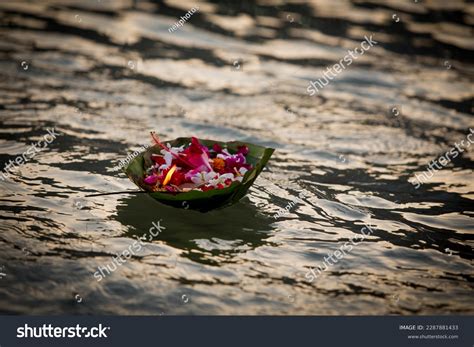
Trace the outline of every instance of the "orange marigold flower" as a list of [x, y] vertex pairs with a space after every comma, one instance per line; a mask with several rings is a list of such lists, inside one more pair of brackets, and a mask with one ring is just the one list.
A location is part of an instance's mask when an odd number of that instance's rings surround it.
[[212, 161], [212, 165], [214, 169], [218, 172], [224, 169], [225, 167], [225, 161], [223, 159], [219, 158], [214, 158]]

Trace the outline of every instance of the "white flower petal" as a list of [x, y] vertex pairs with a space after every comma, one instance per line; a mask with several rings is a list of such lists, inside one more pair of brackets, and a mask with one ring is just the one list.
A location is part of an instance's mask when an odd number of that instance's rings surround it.
[[248, 170], [247, 168], [243, 167], [242, 166], [239, 170], [239, 172], [241, 175], [245, 175], [245, 174]]

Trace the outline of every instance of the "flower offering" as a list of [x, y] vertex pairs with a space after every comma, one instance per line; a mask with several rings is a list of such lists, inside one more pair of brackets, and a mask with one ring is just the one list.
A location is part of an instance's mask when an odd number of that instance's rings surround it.
[[152, 191], [168, 192], [172, 193], [187, 192], [192, 190], [207, 191], [214, 189], [223, 189], [235, 182], [241, 182], [246, 172], [254, 167], [246, 159], [249, 152], [248, 146], [244, 145], [238, 146], [236, 150], [232, 150], [216, 142], [209, 147], [201, 143], [196, 137], [192, 137], [188, 144], [177, 147], [161, 143], [155, 134], [151, 133], [153, 140], [161, 149], [160, 154], [151, 154], [152, 165], [146, 168], [144, 182]]
[[153, 144], [134, 158], [124, 169], [129, 179], [142, 190], [148, 192], [149, 196], [163, 204], [177, 208], [206, 212], [235, 204], [244, 196], [262, 171], [273, 153], [274, 149], [246, 142], [238, 141], [225, 142], [193, 137], [181, 137], [173, 140], [161, 142], [156, 135], [152, 133]]

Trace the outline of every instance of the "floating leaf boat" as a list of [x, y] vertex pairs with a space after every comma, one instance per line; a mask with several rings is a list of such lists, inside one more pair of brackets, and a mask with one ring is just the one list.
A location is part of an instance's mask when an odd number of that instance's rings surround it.
[[[153, 164], [152, 156], [159, 154], [163, 151], [161, 143], [148, 148], [135, 157], [124, 169], [125, 172], [131, 181], [137, 185], [142, 191], [147, 191], [151, 197], [161, 203], [178, 208], [195, 210], [204, 212], [233, 205], [243, 197], [265, 166], [273, 153], [275, 149], [238, 141], [226, 142], [199, 139], [200, 143], [206, 147], [211, 148], [216, 144], [226, 149], [231, 153], [237, 153], [245, 145], [248, 149], [246, 156], [247, 163], [251, 165], [251, 169], [245, 172], [240, 182], [236, 181], [232, 182], [229, 186], [221, 189], [213, 189], [205, 191], [197, 190], [192, 190], [180, 192], [157, 191], [153, 191], [148, 184], [144, 181], [148, 170]], [[187, 146], [192, 140], [192, 138], [182, 137], [170, 141], [166, 141], [166, 145], [173, 147]]]

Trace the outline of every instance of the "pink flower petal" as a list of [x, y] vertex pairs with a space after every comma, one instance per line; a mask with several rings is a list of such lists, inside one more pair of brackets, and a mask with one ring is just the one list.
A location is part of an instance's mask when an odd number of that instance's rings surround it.
[[145, 183], [151, 185], [152, 185], [156, 184], [158, 180], [158, 176], [156, 175], [151, 175], [147, 177], [144, 180]]

